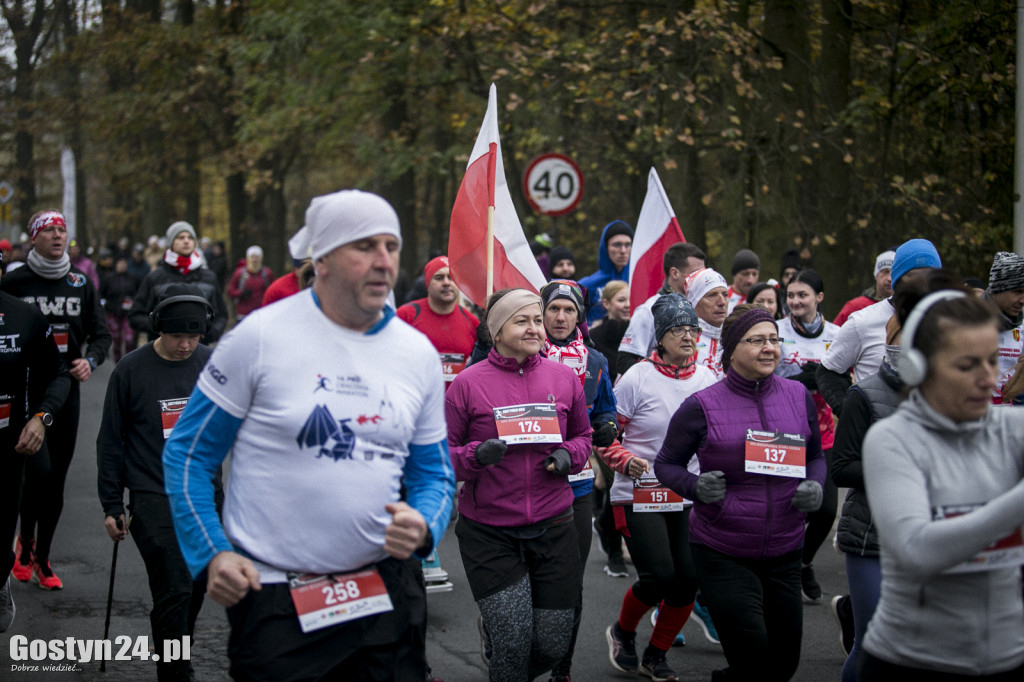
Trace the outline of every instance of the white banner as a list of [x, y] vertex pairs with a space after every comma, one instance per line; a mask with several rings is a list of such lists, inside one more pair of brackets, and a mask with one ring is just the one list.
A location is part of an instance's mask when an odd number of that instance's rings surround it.
[[[65, 218], [68, 235], [68, 242], [76, 238], [76, 198], [75, 165], [74, 154], [71, 149], [64, 147], [61, 153], [61, 172], [63, 183], [63, 201], [62, 212]], [[86, 249], [82, 248], [84, 254]]]

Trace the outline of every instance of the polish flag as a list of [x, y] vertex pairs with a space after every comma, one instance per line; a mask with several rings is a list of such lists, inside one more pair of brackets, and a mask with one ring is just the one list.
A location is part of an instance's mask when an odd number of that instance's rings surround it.
[[648, 180], [648, 190], [636, 226], [629, 264], [630, 282], [630, 310], [634, 310], [659, 291], [665, 279], [662, 261], [664, 254], [671, 245], [686, 241], [656, 171], [652, 166]]
[[539, 292], [546, 280], [532, 253], [521, 226], [505, 179], [498, 131], [496, 87], [491, 83], [487, 110], [452, 210], [448, 250], [451, 277], [459, 289], [478, 306], [485, 307], [487, 296], [495, 290], [513, 287]]

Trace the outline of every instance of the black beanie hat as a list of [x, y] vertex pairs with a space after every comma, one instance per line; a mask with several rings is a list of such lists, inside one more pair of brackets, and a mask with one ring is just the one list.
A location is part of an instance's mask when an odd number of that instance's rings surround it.
[[575, 267], [576, 263], [571, 250], [564, 246], [556, 246], [550, 250], [548, 256], [549, 262], [552, 267], [563, 260], [568, 260], [572, 262]]
[[632, 240], [634, 237], [634, 231], [628, 224], [620, 220], [616, 220], [607, 225], [604, 232], [604, 240], [605, 246], [614, 236], [621, 235], [626, 235]]
[[[159, 318], [160, 332], [165, 333], [206, 334], [208, 325], [209, 313], [212, 309], [209, 303], [205, 303], [205, 299], [200, 288], [194, 285], [186, 284], [171, 284], [162, 295], [153, 313]], [[180, 296], [197, 297], [204, 300], [204, 302], [189, 300], [165, 304], [166, 300]]]
[[749, 249], [744, 248], [737, 251], [732, 262], [731, 273], [734, 275], [744, 270], [751, 269], [755, 269], [760, 270], [760, 260], [756, 253]]
[[780, 273], [789, 268], [801, 269], [801, 260], [799, 252], [797, 249], [793, 248], [786, 251], [783, 255], [781, 261]]

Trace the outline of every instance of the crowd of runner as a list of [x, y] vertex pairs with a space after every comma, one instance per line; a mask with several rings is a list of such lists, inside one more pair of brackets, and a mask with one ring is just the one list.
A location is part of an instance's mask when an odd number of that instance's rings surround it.
[[[667, 682], [681, 678], [665, 656], [691, 618], [724, 655], [712, 681], [790, 680], [800, 665], [804, 604], [822, 600], [813, 560], [827, 542], [844, 554], [849, 592], [830, 601], [848, 653], [841, 680], [1024, 680], [1024, 538], [1024, 422], [1013, 407], [1024, 397], [1024, 257], [994, 253], [987, 284], [949, 271], [931, 242], [912, 238], [877, 255], [869, 286], [828, 321], [824, 279], [796, 250], [778, 254], [779, 279], [763, 277], [759, 254], [738, 249], [727, 269], [716, 270], [698, 244], [678, 243], [663, 252], [663, 288], [633, 311], [629, 304], [630, 226], [619, 219], [606, 225], [598, 246], [598, 272], [580, 278], [570, 249], [537, 245], [535, 252], [549, 282], [538, 290], [502, 289], [482, 309], [463, 304], [446, 256], [431, 258], [409, 294], [395, 295], [402, 238], [395, 210], [377, 195], [348, 189], [313, 199], [303, 228], [290, 242], [294, 271], [275, 279], [254, 245], [228, 280], [211, 272], [188, 222], [171, 224], [159, 264], [135, 284], [120, 266], [101, 288], [72, 260], [63, 215], [51, 210], [32, 216], [26, 262], [1, 278], [0, 439], [3, 444], [2, 524], [10, 576], [0, 592], [0, 632], [15, 620], [11, 579], [59, 591], [52, 546], [77, 433], [81, 385], [117, 344], [97, 446], [104, 529], [115, 543], [132, 535], [150, 575], [155, 642], [192, 634], [204, 593], [228, 609], [230, 674], [236, 679], [434, 679], [427, 664], [425, 586], [446, 579], [435, 552], [450, 522], [478, 613], [482, 655], [491, 681], [570, 680], [577, 640], [604, 637], [610, 670]], [[582, 591], [594, 531], [604, 553], [609, 577], [636, 579], [600, 596]], [[599, 633], [580, 630], [586, 604], [609, 596], [621, 601], [618, 617]], [[189, 664], [157, 663], [158, 680], [189, 680]], [[647, 642], [637, 642], [638, 624], [649, 614], [654, 627]], [[231, 451], [233, 467], [222, 488], [220, 465]], [[224, 290], [234, 305], [237, 324], [229, 328]], [[332, 610], [339, 595], [360, 607]], [[150, 341], [132, 351], [138, 332]]]

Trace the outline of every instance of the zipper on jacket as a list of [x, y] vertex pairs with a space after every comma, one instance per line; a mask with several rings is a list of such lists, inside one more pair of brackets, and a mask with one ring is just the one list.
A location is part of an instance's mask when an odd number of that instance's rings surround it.
[[[773, 504], [771, 493], [770, 476], [762, 476], [765, 489], [766, 507], [765, 532], [763, 538], [762, 553], [762, 557], [766, 557], [770, 539], [771, 531]], [[763, 406], [761, 380], [755, 381], [754, 392], [754, 398], [758, 411], [762, 431], [769, 431], [769, 429]]]
[[[532, 480], [530, 469], [530, 458], [524, 455], [523, 462], [523, 475], [526, 486], [525, 495], [525, 502], [527, 518], [527, 524], [534, 523], [534, 516], [532, 508]], [[529, 397], [529, 385], [525, 378], [523, 367], [520, 365], [518, 371], [522, 383], [523, 395], [521, 402], [525, 404], [530, 402]]]

